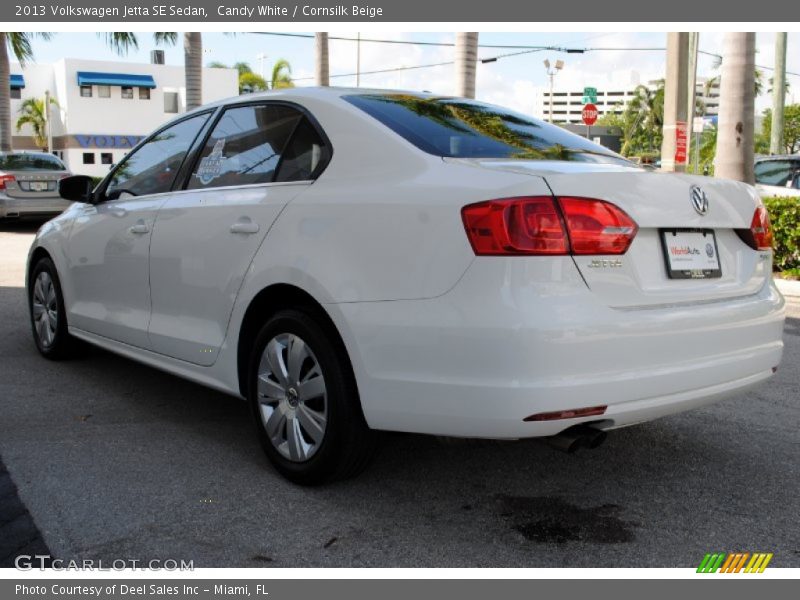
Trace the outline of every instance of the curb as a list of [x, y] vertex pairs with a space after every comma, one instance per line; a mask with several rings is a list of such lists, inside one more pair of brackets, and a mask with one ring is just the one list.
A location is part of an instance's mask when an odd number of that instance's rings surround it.
[[795, 297], [800, 298], [800, 281], [775, 278], [774, 280], [777, 287], [781, 293], [785, 296]]

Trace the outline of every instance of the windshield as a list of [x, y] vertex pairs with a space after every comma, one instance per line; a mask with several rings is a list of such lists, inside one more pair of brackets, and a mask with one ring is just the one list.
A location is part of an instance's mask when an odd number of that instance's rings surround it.
[[56, 156], [45, 154], [9, 154], [7, 155], [0, 155], [0, 170], [13, 171], [59, 170], [66, 170], [65, 166]]
[[630, 164], [624, 158], [601, 146], [561, 128], [500, 107], [462, 98], [426, 97], [409, 94], [368, 94], [364, 95], [348, 95], [343, 98], [379, 121], [425, 152], [444, 157], [575, 161]]

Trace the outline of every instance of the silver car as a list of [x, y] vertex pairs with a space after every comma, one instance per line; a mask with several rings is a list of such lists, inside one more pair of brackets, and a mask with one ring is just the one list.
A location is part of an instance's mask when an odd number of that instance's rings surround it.
[[69, 201], [63, 200], [58, 194], [58, 181], [70, 174], [59, 158], [51, 154], [40, 152], [0, 152], [0, 219], [28, 216], [52, 216], [60, 213], [70, 205]]

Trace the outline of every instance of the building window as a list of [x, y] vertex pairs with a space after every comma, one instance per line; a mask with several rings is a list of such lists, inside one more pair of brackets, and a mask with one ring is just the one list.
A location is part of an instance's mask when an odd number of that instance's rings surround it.
[[143, 99], [149, 100], [150, 98], [150, 89], [148, 88], [140, 87], [139, 90], [139, 99], [145, 100]]
[[91, 152], [84, 152], [83, 155], [83, 164], [95, 164], [95, 153]]
[[81, 86], [80, 87], [80, 93], [81, 97], [92, 97], [92, 86], [90, 85], [83, 85]]
[[21, 89], [19, 88], [11, 88], [10, 93], [10, 98], [13, 99], [21, 99]]
[[98, 85], [97, 87], [98, 93], [98, 97], [101, 98], [110, 98], [110, 86], [106, 85]]
[[178, 92], [164, 92], [164, 113], [178, 113]]
[[113, 154], [109, 152], [104, 152], [100, 154], [101, 158], [101, 164], [106, 165], [112, 165], [113, 163]]
[[121, 88], [121, 97], [124, 99], [133, 99], [133, 88], [128, 86], [124, 86], [122, 87]]

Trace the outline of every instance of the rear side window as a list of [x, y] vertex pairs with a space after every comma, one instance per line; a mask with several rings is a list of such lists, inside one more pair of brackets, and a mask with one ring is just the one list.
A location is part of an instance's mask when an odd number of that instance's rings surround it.
[[273, 181], [284, 150], [303, 116], [298, 110], [282, 105], [267, 104], [236, 107], [227, 109], [214, 127], [188, 184], [188, 189], [196, 189], [268, 183]]
[[326, 164], [330, 156], [330, 150], [321, 137], [319, 133], [305, 116], [297, 127], [291, 139], [283, 153], [281, 162], [275, 180], [280, 182], [297, 181], [303, 181], [311, 179], [322, 165]]
[[190, 146], [209, 117], [209, 113], [204, 113], [179, 122], [161, 131], [132, 153], [127, 155], [115, 170], [105, 194], [108, 199], [114, 199], [123, 194], [137, 196], [166, 192], [170, 190], [178, 170]]
[[65, 166], [56, 156], [45, 154], [9, 154], [5, 155], [0, 155], [0, 170], [9, 171], [26, 171], [49, 170], [66, 170]]
[[408, 94], [367, 94], [342, 96], [345, 100], [359, 108], [425, 152], [444, 157], [525, 159], [530, 160], [553, 160], [629, 164], [624, 158], [601, 146], [551, 124], [496, 106], [461, 98], [431, 97]]

